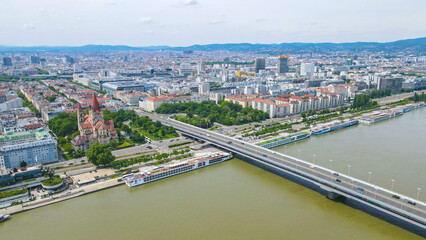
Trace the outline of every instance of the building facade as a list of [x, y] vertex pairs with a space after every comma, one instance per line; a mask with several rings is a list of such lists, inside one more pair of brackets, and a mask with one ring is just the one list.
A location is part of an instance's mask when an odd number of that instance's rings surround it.
[[21, 163], [22, 162], [26, 162], [28, 166], [37, 165], [58, 161], [58, 156], [56, 143], [50, 135], [45, 129], [41, 128], [33, 131], [19, 132], [14, 133], [10, 132], [8, 134], [0, 136], [0, 165], [1, 165], [7, 168], [19, 168]]
[[279, 74], [283, 74], [288, 72], [289, 71], [288, 62], [289, 56], [287, 55], [282, 55], [280, 56], [279, 57], [279, 65], [278, 70]]

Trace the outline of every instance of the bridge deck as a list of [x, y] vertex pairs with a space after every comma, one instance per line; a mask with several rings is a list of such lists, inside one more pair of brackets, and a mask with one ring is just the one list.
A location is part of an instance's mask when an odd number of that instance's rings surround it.
[[[172, 126], [176, 129], [186, 134], [212, 143], [230, 151], [249, 157], [289, 172], [321, 186], [323, 188], [327, 188], [334, 192], [343, 196], [356, 199], [383, 211], [400, 217], [400, 218], [426, 229], [426, 204], [408, 197], [360, 180], [302, 160], [248, 143], [220, 134], [206, 130], [171, 119], [147, 113], [140, 113], [147, 115], [155, 120], [161, 121], [164, 124]], [[409, 204], [408, 201], [415, 202], [416, 205]], [[342, 182], [335, 181], [338, 177]], [[393, 196], [399, 196], [399, 199], [394, 198]]]

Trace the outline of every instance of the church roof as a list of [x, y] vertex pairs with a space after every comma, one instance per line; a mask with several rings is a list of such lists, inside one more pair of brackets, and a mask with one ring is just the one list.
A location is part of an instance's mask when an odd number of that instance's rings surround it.
[[92, 126], [93, 125], [89, 122], [84, 122], [86, 123], [82, 123], [81, 126], [83, 129], [87, 128], [91, 128]]
[[74, 146], [76, 146], [85, 145], [88, 141], [87, 137], [85, 136], [81, 136], [79, 135], [75, 137], [71, 142]]
[[113, 120], [106, 120], [105, 122], [105, 126], [106, 125], [110, 126], [113, 125]]
[[93, 94], [92, 103], [92, 109], [95, 111], [100, 111], [100, 108], [99, 103], [97, 98], [96, 93]]

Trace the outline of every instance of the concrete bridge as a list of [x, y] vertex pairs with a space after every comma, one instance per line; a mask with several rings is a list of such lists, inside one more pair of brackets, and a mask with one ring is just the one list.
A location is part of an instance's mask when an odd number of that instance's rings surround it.
[[157, 120], [166, 125], [172, 126], [177, 130], [188, 136], [205, 141], [236, 154], [240, 157], [260, 167], [276, 173], [324, 194], [330, 199], [344, 198], [348, 204], [365, 211], [418, 234], [422, 236], [426, 237], [426, 205], [425, 203], [400, 194], [343, 174], [331, 170], [294, 157], [286, 155], [248, 143], [217, 133], [203, 129], [187, 124], [162, 116], [141, 112], [137, 113], [148, 116], [154, 120]]

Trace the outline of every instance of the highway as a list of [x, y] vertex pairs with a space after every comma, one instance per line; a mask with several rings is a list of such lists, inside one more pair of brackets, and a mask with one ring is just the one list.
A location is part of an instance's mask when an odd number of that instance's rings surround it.
[[[308, 162], [245, 142], [217, 133], [186, 124], [166, 117], [144, 112], [138, 110], [137, 114], [148, 116], [152, 119], [174, 127], [179, 131], [200, 139], [207, 141], [230, 151], [244, 155], [274, 166], [313, 182], [322, 188], [340, 195], [355, 198], [369, 205], [373, 205], [377, 208], [410, 221], [426, 229], [426, 204], [411, 198], [374, 185]], [[415, 205], [408, 203], [409, 201]]]

